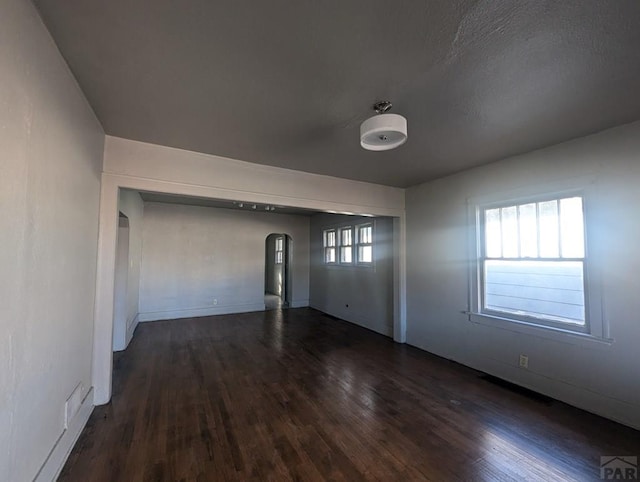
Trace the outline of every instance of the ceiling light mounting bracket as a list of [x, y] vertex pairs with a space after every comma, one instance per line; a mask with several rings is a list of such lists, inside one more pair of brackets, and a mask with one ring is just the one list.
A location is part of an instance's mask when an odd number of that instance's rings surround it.
[[373, 106], [374, 111], [379, 114], [383, 114], [390, 110], [393, 105], [390, 101], [378, 101], [380, 102], [376, 102]]

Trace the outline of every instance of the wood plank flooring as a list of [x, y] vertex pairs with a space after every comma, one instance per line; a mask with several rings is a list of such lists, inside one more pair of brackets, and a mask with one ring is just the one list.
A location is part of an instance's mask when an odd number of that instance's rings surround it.
[[60, 476], [61, 481], [243, 481], [334, 480], [338, 481], [483, 480], [599, 480], [600, 455], [640, 455], [640, 433], [558, 402], [546, 403], [484, 380], [479, 373], [310, 309], [293, 309], [140, 324], [128, 351], [116, 354], [114, 365], [114, 394], [112, 402], [95, 410]]

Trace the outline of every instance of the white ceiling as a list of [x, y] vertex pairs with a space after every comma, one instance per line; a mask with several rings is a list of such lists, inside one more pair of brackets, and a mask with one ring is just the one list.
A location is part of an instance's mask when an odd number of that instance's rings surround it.
[[[235, 0], [35, 0], [44, 20], [108, 134], [121, 137], [288, 168], [403, 187], [516, 154], [640, 119], [640, 2], [633, 0], [477, 0], [418, 1], [348, 0], [274, 0], [267, 2]], [[394, 111], [408, 117], [409, 141], [399, 149], [380, 153], [365, 151], [359, 147], [359, 123], [371, 114], [370, 105], [383, 98], [394, 102]]]

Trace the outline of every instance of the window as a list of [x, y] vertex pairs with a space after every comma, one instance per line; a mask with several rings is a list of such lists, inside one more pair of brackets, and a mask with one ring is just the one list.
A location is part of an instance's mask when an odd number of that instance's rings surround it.
[[583, 332], [588, 332], [585, 260], [585, 232], [582, 196], [537, 199], [530, 202], [480, 206], [478, 210], [479, 257], [478, 262], [479, 305], [477, 310], [481, 313], [510, 319]]
[[373, 267], [373, 222], [369, 221], [365, 223], [357, 225], [338, 225], [332, 228], [323, 230], [323, 248], [324, 264], [348, 267], [359, 267], [357, 266], [369, 267]]
[[275, 263], [278, 264], [282, 264], [283, 262], [283, 238], [276, 238], [275, 243]]
[[373, 262], [372, 235], [372, 224], [365, 224], [357, 226], [357, 262], [360, 264], [369, 264]]
[[352, 263], [353, 257], [353, 231], [352, 227], [347, 227], [339, 229], [340, 235], [340, 263]]
[[325, 230], [323, 234], [324, 260], [325, 264], [336, 263], [336, 232], [333, 228], [329, 230]]

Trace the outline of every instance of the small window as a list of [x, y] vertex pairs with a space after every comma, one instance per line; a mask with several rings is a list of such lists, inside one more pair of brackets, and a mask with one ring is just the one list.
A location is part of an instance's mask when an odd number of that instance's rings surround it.
[[479, 256], [480, 312], [512, 319], [554, 326], [575, 331], [587, 331], [587, 320], [585, 304], [585, 232], [582, 196], [539, 200], [518, 204], [494, 205], [480, 208], [480, 251]]
[[357, 262], [360, 264], [368, 264], [372, 263], [373, 259], [372, 234], [372, 224], [366, 224], [357, 226]]
[[340, 228], [340, 263], [348, 264], [353, 262], [353, 229], [350, 227]]
[[275, 243], [275, 263], [278, 264], [282, 264], [283, 262], [283, 238], [276, 238]]
[[336, 231], [333, 229], [329, 230], [325, 230], [323, 234], [324, 260], [324, 264], [331, 264], [336, 262]]

